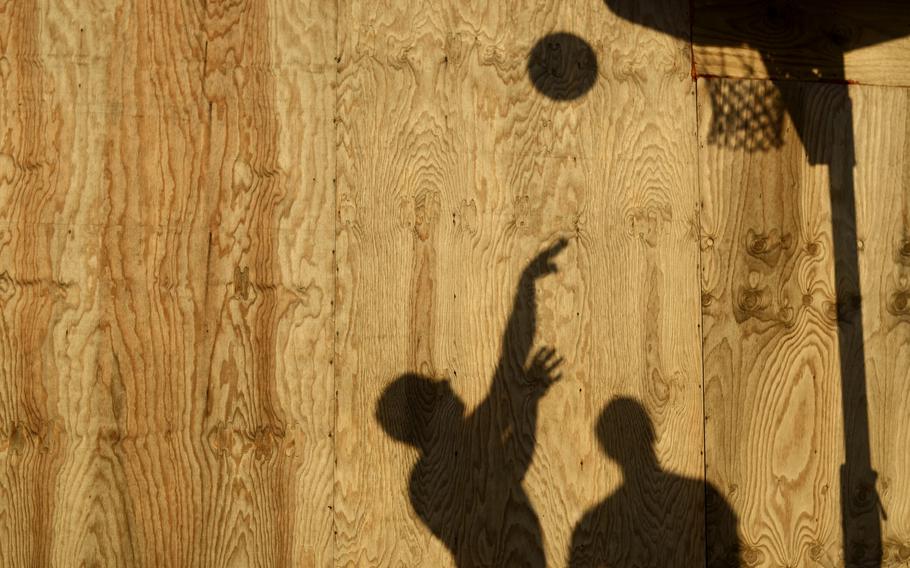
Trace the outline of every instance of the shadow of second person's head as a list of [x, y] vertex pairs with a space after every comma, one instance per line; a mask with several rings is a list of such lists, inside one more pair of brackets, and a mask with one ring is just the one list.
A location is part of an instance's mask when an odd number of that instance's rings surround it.
[[655, 436], [654, 427], [647, 411], [640, 402], [632, 398], [616, 397], [602, 410], [596, 425], [597, 438], [605, 454], [622, 468], [624, 472], [638, 471], [644, 468], [653, 469], [658, 468], [654, 450]]
[[[610, 566], [657, 566], [686, 568], [690, 566], [733, 567], [740, 565], [737, 516], [719, 492], [701, 477], [687, 477], [661, 467], [655, 449], [658, 437], [646, 407], [634, 398], [616, 397], [604, 407], [595, 425], [596, 436], [605, 454], [621, 468], [623, 479], [614, 491], [593, 507], [578, 521], [573, 532], [568, 565], [572, 568], [600, 568]], [[697, 445], [679, 446], [678, 451], [699, 452]]]

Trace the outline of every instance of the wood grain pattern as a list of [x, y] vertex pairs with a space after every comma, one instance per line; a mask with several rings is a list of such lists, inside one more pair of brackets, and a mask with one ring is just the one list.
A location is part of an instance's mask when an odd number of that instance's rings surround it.
[[211, 208], [205, 310], [211, 340], [203, 431], [212, 452], [205, 541], [216, 564], [325, 566], [331, 563], [333, 362], [332, 341], [334, 190], [333, 88], [334, 6], [324, 3], [252, 2], [207, 5], [205, 89], [210, 115], [207, 188]]
[[[843, 565], [840, 528], [840, 499], [840, 493], [838, 465], [843, 459], [843, 434], [831, 230], [830, 173], [825, 165], [810, 166], [789, 117], [783, 127], [782, 146], [759, 152], [707, 142], [713, 106], [703, 101], [699, 108], [701, 128], [700, 175], [704, 206], [702, 215], [705, 342], [707, 478], [717, 484], [741, 515], [746, 562], [762, 565]], [[905, 394], [898, 385], [906, 374], [900, 360], [905, 338], [901, 275], [906, 194], [903, 162], [906, 136], [906, 91], [898, 89], [851, 87], [857, 160], [856, 187], [864, 319], [868, 326], [865, 339], [874, 468], [882, 468], [879, 489], [895, 507], [896, 517], [889, 516], [885, 526], [885, 554], [891, 563], [905, 557], [904, 503], [907, 491], [891, 473], [903, 466], [895, 453], [904, 437]], [[823, 129], [844, 107], [835, 85], [789, 84], [787, 98], [811, 110], [810, 128]], [[836, 154], [844, 143], [841, 134], [831, 131], [823, 137], [840, 142], [831, 146]], [[701, 79], [698, 90], [705, 93], [710, 82], [724, 79]], [[767, 89], [769, 84], [754, 80], [752, 89]]]
[[[204, 265], [207, 241], [204, 181], [207, 107], [203, 95], [204, 19], [180, 3], [141, 2], [117, 6], [114, 15], [111, 60], [107, 67], [108, 99], [118, 105], [105, 124], [104, 226], [102, 236], [103, 314], [97, 387], [92, 390], [99, 399], [96, 415], [104, 422], [98, 449], [109, 456], [110, 499], [119, 506], [113, 516], [106, 506], [94, 513], [101, 518], [119, 518], [123, 531], [116, 542], [124, 555], [112, 563], [127, 565], [177, 564], [190, 558], [195, 548], [191, 543], [202, 535], [197, 524], [187, 521], [202, 517], [203, 486], [196, 481], [204, 470], [198, 425], [205, 373], [196, 349], [204, 340], [202, 304], [205, 294], [205, 272], [196, 268]], [[164, 518], [176, 521], [170, 530], [164, 530]]]
[[[105, 111], [92, 103], [105, 95], [104, 54], [92, 50], [83, 39], [100, 37], [111, 30], [109, 13], [90, 20], [84, 13], [72, 13], [60, 6], [5, 1], [0, 6], [0, 243], [0, 346], [0, 565], [60, 565], [88, 558], [111, 562], [125, 558], [120, 539], [125, 531], [112, 490], [110, 453], [98, 447], [102, 422], [95, 415], [98, 399], [93, 396], [97, 376], [103, 285], [100, 269], [103, 135]], [[99, 514], [99, 507], [108, 507], [108, 515]]]
[[232, 5], [183, 3], [6, 3], [0, 7], [3, 36], [2, 240], [4, 316], [0, 508], [3, 565], [327, 565], [331, 563], [332, 389], [331, 325], [334, 143], [332, 138], [334, 28], [314, 24], [334, 21], [334, 7], [319, 2], [304, 8], [280, 2]]
[[[486, 396], [519, 271], [531, 256], [560, 234], [572, 237], [557, 274], [539, 284], [538, 344], [553, 344], [566, 359], [565, 379], [541, 401], [536, 454], [524, 484], [543, 526], [548, 565], [565, 564], [574, 523], [618, 484], [619, 473], [598, 450], [593, 428], [602, 407], [615, 395], [628, 394], [643, 400], [659, 430], [658, 453], [665, 467], [701, 479], [701, 401], [698, 347], [697, 249], [695, 236], [694, 95], [686, 44], [617, 21], [599, 1], [570, 5], [555, 2], [460, 6], [343, 3], [339, 20], [338, 193], [338, 466], [336, 482], [337, 565], [451, 565], [452, 559], [409, 509], [407, 480], [417, 453], [387, 437], [373, 419], [375, 401], [394, 378], [407, 371], [449, 380], [469, 412]], [[534, 91], [526, 75], [527, 55], [537, 39], [555, 30], [572, 31], [592, 43], [603, 68], [595, 88], [578, 101], [557, 104]], [[691, 523], [701, 525], [700, 507], [693, 507]]]
[[910, 90], [865, 87], [851, 89], [855, 112], [854, 126], [857, 148], [856, 188], [857, 202], [857, 233], [860, 246], [860, 274], [863, 290], [863, 308], [872, 459], [878, 475], [878, 490], [886, 517], [882, 523], [883, 566], [899, 566], [910, 561], [910, 490], [905, 473], [910, 466], [905, 448], [909, 436], [910, 372], [910, 292], [910, 169]]

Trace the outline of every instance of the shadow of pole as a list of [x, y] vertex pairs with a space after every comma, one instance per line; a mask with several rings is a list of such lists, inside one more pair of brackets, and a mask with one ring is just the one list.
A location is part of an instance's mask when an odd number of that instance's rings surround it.
[[[693, 42], [693, 26], [687, 29], [668, 15], [677, 13], [667, 8], [706, 9], [700, 13], [714, 25], [717, 39], [707, 45], [737, 46], [748, 45], [760, 52], [770, 78], [783, 96], [785, 110], [790, 116], [811, 163], [829, 166], [838, 338], [840, 363], [845, 461], [841, 468], [841, 511], [844, 561], [847, 565], [879, 567], [882, 561], [881, 507], [876, 488], [877, 475], [871, 464], [870, 432], [857, 241], [854, 175], [855, 158], [852, 107], [845, 72], [844, 55], [847, 51], [910, 35], [910, 5], [884, 0], [808, 0], [802, 3], [774, 0], [605, 0], [608, 8], [623, 19]], [[548, 72], [546, 66], [535, 65], [541, 51], [536, 47], [529, 65], [532, 81], [541, 93], [556, 100], [570, 99], [560, 93], [587, 91], [594, 82], [584, 83], [584, 89], [572, 89], [560, 84], [561, 71]], [[814, 79], [829, 83], [834, 97], [833, 112], [822, 116], [805, 108], [796, 81]], [[805, 57], [821, 59], [811, 72], [794, 75], [788, 69]], [[770, 139], [744, 143], [747, 149], [756, 150], [781, 137], [779, 132], [764, 132]], [[714, 107], [715, 117], [731, 112], [754, 113], [754, 109]], [[727, 116], [735, 123], [747, 125], [755, 116], [749, 113], [746, 120], [739, 116]], [[771, 116], [764, 128], [780, 128], [781, 121]], [[579, 57], [576, 66], [582, 68], [585, 57]], [[697, 14], [690, 14], [693, 23]]]

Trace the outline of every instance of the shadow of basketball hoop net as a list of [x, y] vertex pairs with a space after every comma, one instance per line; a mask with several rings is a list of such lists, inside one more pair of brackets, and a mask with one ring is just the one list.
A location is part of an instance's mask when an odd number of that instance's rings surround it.
[[784, 141], [782, 133], [786, 111], [781, 95], [775, 86], [765, 81], [738, 80], [734, 81], [713, 80], [707, 82], [707, 92], [712, 111], [707, 138], [709, 144], [750, 151], [766, 151], [781, 147]]

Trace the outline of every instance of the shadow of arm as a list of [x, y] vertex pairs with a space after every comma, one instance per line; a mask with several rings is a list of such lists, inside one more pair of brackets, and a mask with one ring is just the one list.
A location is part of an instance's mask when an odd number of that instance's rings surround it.
[[554, 372], [560, 363], [552, 349], [542, 349], [534, 358], [530, 357], [537, 326], [537, 302], [535, 284], [538, 278], [558, 271], [552, 259], [568, 245], [563, 238], [541, 253], [524, 269], [519, 280], [510, 316], [503, 335], [500, 359], [496, 369], [489, 397], [480, 412], [493, 412], [490, 418], [495, 426], [497, 443], [513, 462], [514, 467], [523, 473], [529, 465], [534, 451], [538, 402], [553, 381]]

